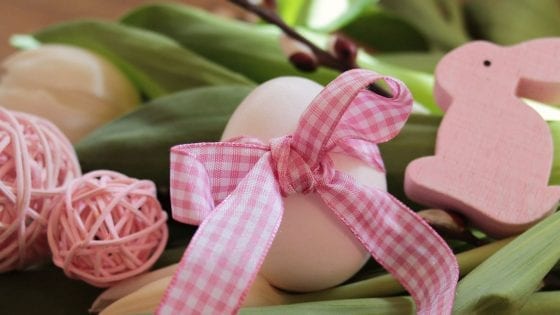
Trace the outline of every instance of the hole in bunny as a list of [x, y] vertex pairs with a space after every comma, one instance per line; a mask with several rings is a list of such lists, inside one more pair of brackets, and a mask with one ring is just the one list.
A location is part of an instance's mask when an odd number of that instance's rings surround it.
[[490, 67], [492, 63], [490, 60], [484, 60], [483, 65], [486, 67]]
[[372, 83], [366, 88], [370, 91], [387, 98], [392, 98], [393, 96], [392, 92], [390, 87], [385, 80], [379, 80], [374, 83]]

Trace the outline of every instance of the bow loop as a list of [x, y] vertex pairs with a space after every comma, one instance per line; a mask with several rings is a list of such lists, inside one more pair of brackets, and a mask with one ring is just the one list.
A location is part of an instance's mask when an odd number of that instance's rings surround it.
[[[355, 69], [346, 72], [327, 85], [314, 100], [303, 115], [296, 130], [293, 135], [292, 146], [294, 150], [307, 159], [308, 164], [312, 167], [320, 163], [325, 154], [337, 146], [344, 148], [354, 147], [357, 142], [351, 140], [359, 140], [361, 147], [370, 146], [369, 151], [376, 151], [375, 144], [387, 141], [395, 136], [403, 126], [412, 108], [412, 96], [400, 81], [392, 78], [379, 75], [370, 71], [359, 69]], [[366, 89], [370, 84], [383, 79], [391, 89], [391, 97], [386, 97]], [[355, 149], [352, 155], [365, 161], [376, 167], [380, 167], [379, 161], [369, 158], [365, 155], [357, 154]]]
[[237, 186], [253, 167], [256, 163], [268, 150], [267, 146], [255, 143], [244, 144], [231, 142], [221, 142], [219, 143], [203, 143], [179, 145], [172, 148], [170, 158], [170, 190], [173, 218], [178, 221], [193, 225], [198, 225], [207, 217], [217, 204], [221, 203]]

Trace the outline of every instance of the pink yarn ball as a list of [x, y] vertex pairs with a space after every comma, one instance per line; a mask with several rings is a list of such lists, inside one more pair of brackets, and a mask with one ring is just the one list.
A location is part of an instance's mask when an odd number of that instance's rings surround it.
[[168, 233], [166, 222], [168, 216], [162, 209], [156, 197], [155, 185], [150, 181], [133, 179], [112, 171], [94, 171], [74, 180], [66, 191], [65, 200], [52, 212], [48, 229], [48, 240], [53, 256], [54, 263], [64, 269], [67, 276], [81, 279], [95, 286], [106, 287], [145, 271], [152, 266], [162, 253], [166, 244]]
[[52, 124], [46, 120], [32, 115], [6, 110], [0, 106], [0, 273], [16, 269], [23, 269], [48, 257], [49, 253], [46, 237], [46, 233], [49, 215], [54, 206], [61, 201], [66, 186], [74, 178], [80, 176], [80, 168], [73, 147], [64, 135]]

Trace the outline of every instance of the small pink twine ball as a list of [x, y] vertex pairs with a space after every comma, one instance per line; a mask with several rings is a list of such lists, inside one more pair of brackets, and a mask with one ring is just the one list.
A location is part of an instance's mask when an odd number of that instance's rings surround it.
[[81, 174], [80, 168], [73, 147], [65, 136], [50, 121], [31, 115], [0, 108], [0, 273], [16, 269], [23, 269], [48, 257], [49, 251], [46, 236], [49, 215], [56, 204], [61, 202], [67, 184]]
[[53, 211], [48, 225], [48, 240], [55, 264], [63, 269], [67, 276], [84, 280], [90, 284], [99, 287], [108, 287], [120, 281], [138, 274], [150, 268], [163, 252], [168, 236], [166, 221], [168, 216], [162, 209], [156, 197], [156, 188], [152, 181], [134, 179], [112, 171], [101, 170], [88, 173], [72, 181], [66, 192], [64, 202], [59, 204]]

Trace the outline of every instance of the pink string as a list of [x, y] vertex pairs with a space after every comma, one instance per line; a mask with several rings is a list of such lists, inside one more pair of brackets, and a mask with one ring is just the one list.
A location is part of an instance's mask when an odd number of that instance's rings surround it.
[[166, 221], [168, 216], [162, 209], [156, 197], [154, 184], [150, 181], [133, 179], [112, 171], [99, 170], [89, 173], [71, 182], [66, 192], [64, 200], [53, 211], [49, 222], [48, 239], [52, 252], [54, 264], [64, 269], [67, 276], [81, 279], [95, 286], [106, 287], [145, 271], [152, 266], [164, 250], [168, 236]]
[[69, 141], [53, 124], [39, 117], [7, 110], [0, 106], [0, 273], [16, 269], [22, 269], [47, 257], [49, 252], [45, 236], [47, 228], [48, 217], [55, 204], [60, 201], [66, 186], [69, 182], [82, 174], [74, 151]]

